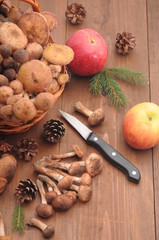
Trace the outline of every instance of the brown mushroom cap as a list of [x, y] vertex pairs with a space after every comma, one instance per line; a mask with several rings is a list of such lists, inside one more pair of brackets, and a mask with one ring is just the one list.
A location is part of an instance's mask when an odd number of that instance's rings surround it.
[[53, 215], [54, 211], [53, 213], [53, 209], [52, 206], [47, 204], [42, 204], [42, 203], [38, 205], [36, 209], [36, 211], [38, 215], [39, 216], [43, 218], [48, 218]]
[[47, 11], [44, 11], [40, 13], [46, 18], [47, 24], [49, 28], [49, 31], [51, 31], [55, 28], [56, 30], [59, 26], [59, 21], [56, 16], [56, 15], [51, 12]]
[[79, 176], [85, 172], [85, 166], [81, 166], [80, 164], [80, 160], [79, 162], [72, 162], [72, 163], [69, 169], [68, 168], [68, 173], [72, 176]]
[[21, 49], [25, 48], [28, 42], [28, 40], [26, 36], [23, 32], [15, 23], [9, 22], [3, 22], [0, 26], [0, 42], [4, 44], [9, 44], [13, 50], [20, 49]]
[[2, 191], [4, 191], [6, 187], [8, 182], [7, 179], [6, 179], [2, 177], [0, 177], [0, 194], [4, 192]]
[[78, 195], [79, 199], [83, 202], [86, 202], [90, 200], [92, 193], [92, 186], [85, 185], [81, 185], [79, 186]]
[[87, 158], [85, 160], [86, 171], [88, 172], [91, 177], [93, 177], [100, 173], [102, 171], [103, 167], [103, 161], [102, 156], [101, 158], [98, 154], [94, 153], [90, 153], [92, 154], [89, 154]]
[[83, 156], [83, 152], [80, 146], [74, 144], [73, 146], [72, 144], [72, 147], [74, 151], [79, 158], [82, 158]]
[[43, 236], [46, 238], [50, 238], [54, 233], [54, 229], [53, 225], [49, 225], [44, 229], [43, 234]]
[[88, 119], [88, 123], [92, 126], [95, 126], [99, 124], [104, 121], [105, 118], [103, 110], [100, 108], [99, 108], [93, 112], [89, 117]]
[[55, 199], [56, 196], [57, 198], [57, 193], [54, 191], [50, 191], [48, 192], [47, 192], [45, 196], [46, 198], [47, 203], [50, 204], [52, 203], [53, 199]]
[[34, 105], [35, 103], [36, 108], [43, 111], [47, 111], [52, 108], [55, 102], [55, 98], [54, 95], [49, 92], [41, 92], [43, 93], [39, 93], [35, 98]]
[[42, 92], [47, 91], [52, 81], [52, 77], [50, 68], [42, 62], [38, 60], [32, 60], [25, 63], [20, 67], [17, 78], [22, 82], [26, 90], [31, 93], [38, 93]]
[[63, 211], [67, 210], [72, 207], [72, 206], [74, 202], [72, 197], [67, 195], [68, 194], [63, 194], [59, 195], [53, 200], [52, 205], [55, 210], [59, 211]]
[[11, 181], [11, 180], [15, 174], [17, 162], [15, 158], [10, 154], [3, 154], [1, 159], [0, 160], [0, 177], [7, 179], [7, 181]]
[[43, 56], [48, 62], [59, 65], [66, 65], [70, 63], [73, 59], [74, 58], [74, 54], [73, 50], [69, 47], [65, 45], [59, 44], [48, 44], [45, 48], [43, 52]]
[[69, 189], [73, 182], [71, 177], [69, 176], [65, 176], [67, 177], [64, 177], [59, 181], [58, 186], [59, 189]]
[[29, 12], [31, 13], [26, 13], [22, 15], [22, 16], [18, 22], [18, 25], [26, 35], [28, 39], [28, 42], [36, 42], [44, 46], [47, 44], [49, 36], [49, 31], [46, 19], [44, 16], [39, 13], [35, 12]]
[[83, 173], [85, 174], [82, 174], [81, 180], [81, 184], [84, 185], [90, 185], [88, 186], [92, 185], [92, 180], [91, 176], [87, 173]]

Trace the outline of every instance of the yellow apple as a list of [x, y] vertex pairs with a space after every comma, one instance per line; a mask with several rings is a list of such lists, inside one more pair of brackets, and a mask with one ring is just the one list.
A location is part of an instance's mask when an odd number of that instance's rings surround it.
[[124, 137], [127, 143], [132, 147], [136, 149], [148, 149], [153, 147], [159, 143], [159, 106], [154, 103], [148, 102], [143, 102], [136, 105], [129, 110], [126, 114], [123, 121], [122, 128]]

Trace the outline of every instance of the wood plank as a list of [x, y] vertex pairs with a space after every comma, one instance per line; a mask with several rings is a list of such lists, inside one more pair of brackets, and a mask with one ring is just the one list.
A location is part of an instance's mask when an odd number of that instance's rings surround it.
[[[158, 82], [159, 74], [158, 66], [159, 62], [159, 51], [158, 47], [159, 31], [159, 20], [158, 22], [159, 16], [159, 2], [156, 0], [152, 1], [147, 1], [148, 21], [148, 30], [149, 50], [149, 57], [150, 77], [151, 101], [157, 104], [159, 104], [158, 91], [159, 93], [159, 86]], [[156, 240], [158, 240], [159, 238], [159, 230], [158, 226], [159, 222], [159, 208], [158, 204], [159, 200], [159, 182], [158, 178], [159, 164], [158, 160], [159, 156], [159, 146], [156, 146], [153, 150], [153, 159], [154, 179], [155, 201], [155, 205], [154, 212], [155, 210], [156, 230]]]

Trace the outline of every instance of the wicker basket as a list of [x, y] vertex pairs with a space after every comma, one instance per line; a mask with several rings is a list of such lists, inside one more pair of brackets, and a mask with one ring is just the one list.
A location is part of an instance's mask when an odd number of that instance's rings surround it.
[[[20, 133], [25, 132], [28, 130], [37, 123], [45, 116], [47, 112], [43, 112], [39, 110], [37, 110], [37, 114], [35, 118], [30, 121], [26, 123], [16, 123], [8, 121], [1, 119], [0, 120], [0, 133], [7, 135], [8, 134]], [[30, 4], [35, 12], [41, 12], [41, 10], [37, 0], [20, 0], [22, 1]], [[54, 94], [55, 98], [56, 101], [60, 96], [64, 90], [65, 86], [66, 85], [62, 85], [59, 90], [59, 91]], [[65, 72], [67, 71], [65, 67], [66, 66], [63, 66], [63, 70], [61, 71]], [[53, 40], [51, 36], [50, 35], [49, 42], [53, 42]], [[14, 5], [13, 6], [14, 8]]]

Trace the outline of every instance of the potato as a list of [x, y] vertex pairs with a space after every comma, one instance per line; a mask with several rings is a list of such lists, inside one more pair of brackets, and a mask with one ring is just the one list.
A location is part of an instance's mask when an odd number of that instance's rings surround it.
[[24, 48], [25, 48], [28, 42], [28, 40], [26, 36], [23, 32], [15, 23], [9, 22], [3, 22], [0, 26], [0, 41], [1, 43], [10, 45], [13, 50]]
[[49, 28], [50, 33], [55, 27], [56, 30], [59, 26], [59, 21], [55, 14], [52, 13], [52, 12], [46, 11], [41, 12], [41, 14], [46, 18], [47, 24]]
[[8, 86], [9, 85], [9, 81], [8, 81], [7, 77], [3, 76], [5, 75], [0, 74], [0, 87], [3, 86]]
[[6, 101], [8, 97], [13, 95], [14, 91], [13, 93], [13, 89], [8, 86], [3, 86], [1, 87], [0, 88], [0, 103], [6, 103]]
[[15, 158], [10, 154], [3, 154], [1, 159], [0, 160], [0, 177], [7, 179], [7, 181], [12, 181], [10, 180], [14, 177], [16, 169], [17, 162]]
[[43, 53], [43, 57], [48, 61], [51, 63], [59, 65], [66, 65], [70, 63], [73, 59], [74, 58], [74, 54], [73, 50], [69, 47], [65, 45], [59, 44], [48, 44], [44, 50]]
[[29, 58], [30, 60], [35, 59], [40, 59], [41, 55], [42, 57], [43, 47], [41, 45], [35, 42], [33, 43], [28, 43], [27, 47], [26, 48], [27, 53], [28, 51]]
[[44, 16], [39, 13], [35, 12], [30, 12], [32, 13], [27, 13], [23, 14], [23, 15], [20, 19], [18, 23], [18, 25], [26, 35], [28, 39], [29, 42], [36, 42], [43, 46], [44, 46], [48, 43], [49, 35], [49, 31], [46, 19]]
[[36, 109], [34, 104], [28, 99], [22, 98], [24, 99], [19, 100], [13, 107], [13, 113], [15, 114], [16, 118], [17, 118], [23, 121], [24, 122], [26, 122], [33, 119], [36, 115], [37, 110]]
[[10, 121], [11, 121], [11, 117], [13, 114], [13, 106], [11, 105], [4, 105], [4, 106], [0, 108], [0, 117], [5, 120]]
[[50, 68], [42, 62], [38, 60], [32, 60], [30, 61], [25, 63], [20, 67], [17, 78], [21, 81], [24, 86], [25, 90], [26, 90], [30, 93], [39, 93], [47, 90], [49, 87], [52, 81], [52, 77]]
[[21, 80], [20, 82], [17, 78], [16, 80], [11, 81], [9, 86], [13, 89], [15, 95], [16, 94], [21, 94], [23, 91], [23, 84], [21, 82]]
[[34, 103], [37, 109], [44, 111], [49, 111], [47, 110], [51, 109], [55, 102], [55, 98], [54, 95], [48, 92], [42, 92], [44, 93], [39, 93], [36, 97], [34, 101]]
[[19, 100], [23, 98], [21, 95], [14, 95], [9, 97], [8, 97], [6, 102], [8, 106], [9, 105], [13, 105], [11, 106], [15, 105], [15, 103], [19, 101]]

